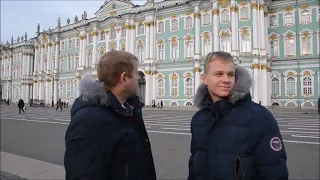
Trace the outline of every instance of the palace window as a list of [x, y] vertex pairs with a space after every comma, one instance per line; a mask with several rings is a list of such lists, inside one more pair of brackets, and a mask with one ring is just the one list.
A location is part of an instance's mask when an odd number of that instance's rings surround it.
[[103, 41], [105, 40], [106, 36], [105, 37], [105, 32], [102, 31], [100, 34], [100, 40]]
[[185, 18], [185, 29], [191, 29], [192, 27], [192, 17], [189, 16]]
[[105, 48], [104, 47], [100, 47], [99, 49], [99, 53], [100, 59], [102, 57], [105, 52]]
[[202, 53], [203, 57], [210, 53], [212, 50], [211, 35], [211, 34], [207, 32], [203, 34], [203, 38], [202, 39], [203, 42], [202, 47], [203, 45], [202, 49]]
[[172, 19], [171, 22], [171, 31], [177, 31], [179, 27], [178, 26], [178, 19]]
[[269, 21], [269, 26], [270, 28], [274, 28], [277, 27], [278, 23], [278, 19], [277, 15], [271, 15]]
[[228, 23], [229, 23], [230, 19], [230, 14], [228, 10], [226, 9], [225, 9], [221, 11], [221, 23], [225, 24]]
[[187, 35], [185, 39], [185, 57], [188, 58], [192, 58], [193, 56], [193, 37], [191, 35]]
[[272, 81], [272, 93], [273, 95], [277, 95], [280, 94], [279, 89], [280, 85], [279, 80], [278, 78], [273, 78]]
[[93, 43], [93, 36], [94, 35], [90, 34], [88, 36], [88, 41], [89, 45], [91, 43]]
[[163, 61], [164, 59], [164, 40], [160, 39], [158, 41], [157, 47], [158, 51], [157, 58], [159, 61]]
[[63, 72], [64, 70], [64, 58], [61, 58], [60, 61], [60, 72]]
[[78, 87], [77, 80], [74, 80], [73, 94], [75, 98], [76, 96], [77, 98]]
[[270, 52], [272, 57], [279, 57], [279, 38], [276, 34], [272, 34], [269, 38], [270, 48]]
[[65, 45], [63, 40], [61, 43], [61, 50], [64, 50], [64, 47]]
[[92, 61], [92, 50], [90, 49], [88, 49], [87, 62], [88, 60], [88, 66], [91, 67]]
[[288, 57], [296, 55], [295, 54], [295, 42], [296, 44], [295, 40], [296, 42], [295, 38], [295, 34], [291, 32], [287, 32], [285, 35], [284, 41], [285, 55], [286, 56]]
[[222, 51], [231, 53], [231, 36], [229, 32], [225, 31], [221, 34], [221, 49]]
[[244, 28], [241, 28], [241, 33], [240, 38], [241, 42], [240, 47], [241, 45], [241, 52], [244, 53], [251, 52], [251, 34], [247, 28], [246, 27], [242, 27]]
[[70, 98], [71, 94], [71, 84], [69, 80], [67, 80], [66, 83], [66, 97], [69, 98]]
[[72, 69], [72, 63], [71, 58], [71, 54], [69, 54], [68, 57], [68, 65], [67, 69], [70, 70]]
[[203, 20], [202, 24], [203, 26], [207, 26], [211, 24], [211, 17], [209, 13], [206, 13], [201, 16], [203, 16]]
[[301, 54], [304, 55], [308, 55], [312, 54], [312, 35], [308, 32], [306, 31], [302, 34], [301, 39]]
[[126, 45], [124, 42], [122, 43], [121, 44], [121, 50], [125, 51]]
[[68, 43], [68, 49], [71, 49], [72, 45], [72, 40], [69, 40]]
[[302, 89], [303, 87], [303, 94], [307, 94], [312, 95], [313, 93], [312, 94], [313, 88], [312, 81], [311, 77], [304, 77], [303, 80]]
[[157, 84], [157, 88], [158, 86], [157, 91], [157, 95], [161, 97], [164, 96], [164, 79], [158, 79]]
[[110, 34], [110, 39], [112, 40], [116, 39], [116, 30], [115, 29], [111, 29]]
[[124, 38], [126, 37], [126, 29], [127, 28], [123, 27], [121, 29], [121, 37]]
[[171, 40], [171, 60], [174, 60], [178, 59], [179, 55], [179, 51], [178, 53], [179, 50], [178, 41], [176, 37], [173, 37]]
[[79, 47], [80, 45], [80, 39], [78, 37], [76, 40], [76, 47]]
[[[59, 98], [62, 98], [63, 94], [63, 85], [62, 81], [59, 81]], [[41, 85], [41, 84], [40, 83], [40, 85]]]
[[142, 40], [139, 40], [137, 43], [137, 51], [138, 59], [139, 61], [143, 61], [144, 59], [144, 46]]
[[188, 77], [185, 81], [185, 95], [193, 95], [193, 85], [194, 87], [193, 83], [193, 79], [189, 77], [189, 79]]
[[240, 20], [243, 21], [249, 20], [249, 8], [247, 7], [243, 7], [241, 8], [240, 9]]
[[144, 25], [143, 24], [139, 24], [137, 27], [137, 35], [141, 35], [144, 34]]
[[[43, 63], [43, 70], [46, 71], [47, 69], [47, 60], [48, 59], [44, 58]], [[21, 71], [22, 71], [22, 70], [21, 69]]]
[[158, 23], [158, 33], [160, 34], [164, 32], [164, 23], [165, 22], [161, 21], [159, 22]]
[[284, 26], [290, 26], [294, 25], [294, 13], [290, 12], [288, 12], [284, 14]]
[[170, 95], [177, 96], [178, 94], [178, 89], [179, 83], [178, 78], [179, 78], [177, 74], [172, 74], [170, 78]]
[[79, 54], [77, 51], [75, 54], [75, 61], [76, 61], [75, 65], [75, 69], [77, 69], [79, 66]]
[[300, 23], [303, 24], [309, 24], [311, 21], [311, 14], [310, 10], [303, 10], [302, 12], [301, 10], [300, 19]]
[[295, 95], [296, 93], [296, 83], [294, 78], [293, 77], [289, 77], [288, 79], [287, 77], [286, 84], [286, 95]]

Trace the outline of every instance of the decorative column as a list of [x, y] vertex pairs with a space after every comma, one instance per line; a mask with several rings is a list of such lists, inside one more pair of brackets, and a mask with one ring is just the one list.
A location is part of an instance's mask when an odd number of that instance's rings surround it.
[[53, 89], [54, 95], [54, 100], [53, 98], [54, 104], [55, 105], [56, 105], [58, 100], [58, 89], [59, 91], [58, 84], [58, 76], [55, 75], [53, 79], [54, 87], [54, 91]]
[[[3, 74], [4, 76], [2, 77], [7, 77], [7, 64], [6, 66], [8, 59], [3, 59], [2, 61], [4, 62], [3, 66], [4, 70]], [[9, 54], [9, 59], [10, 61], [11, 57]]]
[[117, 28], [116, 29], [116, 42], [117, 48], [115, 49], [120, 50], [121, 50], [121, 46], [120, 42], [121, 36], [121, 26]]
[[202, 58], [200, 56], [200, 19], [201, 15], [199, 11], [199, 7], [197, 6], [195, 6], [194, 16], [195, 22], [195, 34], [194, 38], [195, 44], [195, 50], [194, 59], [198, 59]]
[[264, 38], [265, 36], [265, 41], [266, 53], [270, 55], [270, 48], [269, 44], [268, 31], [268, 11], [265, 5], [264, 18], [264, 24], [265, 30], [265, 34]]
[[8, 75], [8, 76], [11, 81], [12, 73], [12, 65], [15, 60], [16, 62], [16, 58], [15, 57], [17, 56], [12, 56], [12, 59], [9, 61], [8, 66], [9, 66]]
[[42, 79], [40, 79], [38, 85], [40, 86], [39, 89], [39, 99], [40, 103], [42, 103], [44, 99], [44, 80]]
[[266, 36], [265, 38], [266, 33], [264, 32], [266, 32], [265, 21], [264, 13], [265, 7], [264, 9], [264, 4], [260, 4], [259, 7], [259, 29], [260, 35], [259, 33], [260, 45], [260, 55], [266, 55]]
[[37, 89], [37, 81], [34, 77], [33, 82], [33, 92], [32, 96], [33, 102], [36, 98], [37, 100], [37, 92], [38, 94]]
[[[156, 59], [154, 51], [155, 51], [155, 46], [154, 46], [156, 42], [154, 41], [156, 41], [155, 38], [155, 30], [154, 26], [155, 24], [153, 20], [150, 23], [149, 21], [150, 31], [150, 59], [154, 60], [155, 59]], [[154, 96], [154, 100], [156, 97], [157, 96]]]
[[29, 82], [26, 82], [25, 85], [25, 96], [26, 100], [25, 103], [29, 104], [30, 102], [30, 87]]
[[261, 92], [261, 96], [260, 99], [263, 106], [267, 106], [268, 102], [268, 78], [267, 73], [268, 65], [265, 63], [264, 62], [261, 66], [261, 72], [260, 70], [261, 78], [261, 82], [260, 80], [261, 86], [259, 87]]
[[39, 67], [38, 62], [39, 64], [38, 59], [38, 52], [39, 54], [38, 46], [38, 42], [35, 42], [35, 47], [34, 62], [34, 70], [33, 74], [36, 75], [38, 72], [38, 65]]
[[86, 38], [87, 36], [85, 31], [82, 37], [83, 38], [82, 51], [82, 57], [83, 67], [88, 67], [88, 59], [86, 58], [87, 56], [87, 51], [86, 53], [87, 46], [87, 42]]
[[40, 49], [41, 53], [40, 57], [41, 55], [40, 60], [40, 70], [39, 68], [40, 72], [43, 72], [44, 70], [44, 61], [43, 57], [44, 55], [44, 51], [45, 45], [41, 43], [40, 47], [41, 45], [41, 51]]
[[238, 29], [237, 25], [238, 17], [237, 19], [238, 12], [238, 8], [235, 3], [235, 1], [232, 1], [231, 14], [231, 18], [232, 28], [231, 33], [232, 31], [232, 50], [231, 54], [234, 56], [237, 56], [238, 55], [237, 51], [238, 53]]
[[197, 91], [197, 90], [199, 87], [201, 83], [200, 72], [201, 72], [201, 68], [199, 66], [195, 66], [194, 69], [194, 76], [195, 74], [194, 79], [195, 83], [194, 86], [195, 84], [194, 88], [194, 92], [193, 94], [195, 95]]
[[152, 91], [152, 99], [155, 100], [156, 100], [156, 86], [157, 88], [156, 83], [156, 77], [157, 71], [156, 73], [156, 69], [155, 66], [152, 72], [151, 71], [152, 79], [152, 89], [151, 87]]
[[131, 47], [130, 45], [130, 51], [128, 52], [132, 52], [130, 53], [135, 54], [135, 45], [136, 37], [135, 39], [136, 35], [136, 31], [135, 28], [136, 28], [134, 19], [131, 19], [131, 23], [130, 21], [131, 25], [130, 34], [130, 39], [131, 45], [130, 43]]
[[23, 50], [22, 65], [23, 63], [22, 72], [22, 76], [28, 75], [27, 74], [27, 58], [28, 52], [27, 54], [25, 50]]
[[258, 33], [259, 32], [258, 25], [258, 17], [259, 19], [258, 15], [259, 13], [257, 11], [258, 9], [256, 1], [252, 1], [251, 8], [252, 6], [252, 11], [253, 27], [252, 29], [253, 33], [253, 41], [252, 39], [253, 45], [253, 49], [252, 53], [254, 54], [258, 54], [258, 44], [259, 40]]
[[145, 25], [144, 23], [146, 31], [145, 34], [145, 60], [150, 60], [150, 26], [149, 22], [145, 22]]
[[267, 106], [271, 106], [271, 99], [272, 87], [271, 76], [271, 72], [272, 70], [270, 66], [270, 62], [267, 70], [267, 79], [268, 83], [267, 81], [268, 91], [268, 99]]
[[78, 69], [82, 69], [85, 65], [85, 63], [83, 61], [83, 37], [80, 33], [79, 37], [80, 41], [79, 39], [79, 64]]
[[32, 72], [31, 66], [32, 62], [31, 64], [31, 53], [28, 53], [27, 56], [27, 76], [31, 76], [32, 74], [32, 73], [31, 70]]
[[152, 95], [150, 91], [153, 88], [149, 88], [151, 87], [150, 77], [151, 73], [150, 69], [147, 69], [145, 72], [145, 79], [146, 83], [145, 90], [145, 105], [147, 106], [151, 105], [151, 99]]
[[98, 52], [97, 45], [97, 39], [99, 35], [99, 33], [96, 26], [94, 26], [93, 33], [93, 40], [92, 59], [91, 64], [88, 65], [88, 67], [95, 68], [97, 64], [98, 60], [97, 59], [97, 50]]
[[45, 96], [46, 94], [45, 103], [47, 105], [51, 104], [49, 103], [49, 99], [50, 93], [49, 92], [50, 88], [49, 90], [50, 81], [49, 77], [46, 77], [46, 89]]
[[219, 24], [220, 24], [219, 20], [219, 16], [218, 1], [217, 1], [213, 3], [213, 8], [212, 12], [213, 18], [213, 50], [215, 51], [219, 51], [220, 49], [220, 45], [219, 41], [220, 43], [219, 34]]
[[253, 65], [252, 63], [253, 75], [253, 101], [257, 103], [260, 101], [259, 83], [259, 65], [258, 63], [254, 63]]
[[51, 56], [52, 50], [52, 44], [50, 40], [47, 46], [47, 70], [49, 73], [50, 74], [51, 73], [51, 69], [52, 59], [51, 60], [52, 54]]
[[110, 36], [110, 32], [108, 31], [106, 31], [106, 52], [110, 51], [109, 50], [109, 44]]
[[55, 65], [54, 69], [57, 71], [54, 73], [58, 73], [59, 71], [60, 59], [59, 55], [60, 53], [60, 44], [59, 39], [57, 36], [56, 41], [54, 44], [56, 46], [55, 57], [56, 58], [55, 61]]
[[130, 35], [130, 30], [132, 26], [131, 27], [130, 20], [128, 19], [126, 19], [126, 23], [125, 27], [126, 31], [126, 35], [125, 39], [126, 45], [126, 49], [124, 50], [131, 52], [129, 51], [131, 46], [130, 44], [130, 40], [131, 40], [129, 33]]

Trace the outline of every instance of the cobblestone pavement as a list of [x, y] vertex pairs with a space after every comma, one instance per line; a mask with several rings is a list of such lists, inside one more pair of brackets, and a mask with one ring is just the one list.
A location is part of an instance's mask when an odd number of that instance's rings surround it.
[[28, 180], [15, 175], [2, 171], [1, 172], [0, 179], [3, 180]]

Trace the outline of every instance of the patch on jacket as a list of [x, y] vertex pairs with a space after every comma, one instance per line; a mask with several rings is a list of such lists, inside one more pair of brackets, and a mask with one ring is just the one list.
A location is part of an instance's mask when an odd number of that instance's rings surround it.
[[272, 150], [276, 151], [280, 151], [282, 148], [282, 143], [280, 138], [278, 137], [274, 137], [272, 138], [271, 138], [270, 142], [270, 146]]

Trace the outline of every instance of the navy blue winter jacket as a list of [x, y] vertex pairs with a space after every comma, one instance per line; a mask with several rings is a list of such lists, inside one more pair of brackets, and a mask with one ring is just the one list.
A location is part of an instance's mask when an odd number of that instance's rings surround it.
[[74, 103], [71, 110], [71, 121], [66, 133], [65, 140], [66, 149], [64, 158], [64, 162], [66, 173], [66, 180], [155, 180], [156, 176], [154, 164], [149, 140], [142, 117], [142, 104], [137, 97], [130, 98], [123, 107], [113, 94], [107, 89], [103, 82], [97, 81], [91, 78], [83, 78], [80, 82], [79, 86], [81, 94]]
[[189, 162], [189, 173], [188, 180], [288, 180], [288, 172], [286, 164], [286, 154], [284, 146], [277, 122], [271, 113], [264, 107], [253, 102], [250, 95], [251, 81], [249, 73], [245, 69], [236, 66], [236, 82], [233, 90], [228, 98], [214, 103], [212, 101], [207, 88], [204, 84], [200, 86], [195, 97], [195, 105], [201, 109], [192, 117], [191, 128], [192, 137], [191, 146], [191, 154]]

